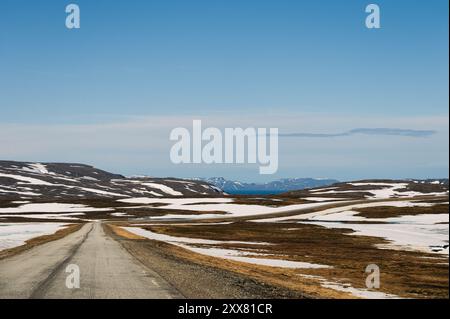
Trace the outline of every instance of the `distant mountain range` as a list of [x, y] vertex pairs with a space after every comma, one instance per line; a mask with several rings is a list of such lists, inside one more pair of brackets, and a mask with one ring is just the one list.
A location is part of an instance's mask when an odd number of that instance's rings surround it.
[[[311, 196], [314, 188], [321, 188], [333, 185], [332, 197], [336, 188], [346, 190], [338, 196], [346, 198], [347, 190], [355, 190], [355, 186], [351, 182], [343, 183], [333, 179], [305, 178], [298, 178], [282, 179], [266, 183], [248, 183], [233, 181], [220, 177], [189, 179], [145, 177], [126, 177], [101, 170], [88, 165], [69, 163], [45, 163], [0, 161], [0, 200], [30, 200], [37, 199], [42, 200], [47, 198], [56, 199], [96, 199], [138, 197], [210, 197], [224, 196], [223, 192], [232, 195], [266, 195], [286, 193], [282, 196], [306, 197]], [[448, 190], [448, 179], [431, 179], [427, 180], [402, 180], [409, 186], [404, 189], [414, 192], [440, 192]], [[365, 197], [371, 195], [363, 190], [373, 186], [361, 186], [356, 188], [358, 196]], [[378, 180], [378, 183], [400, 183], [400, 181], [384, 180]], [[374, 184], [373, 180], [368, 182]]]
[[220, 177], [214, 177], [212, 178], [205, 178], [201, 179], [215, 186], [229, 194], [238, 195], [249, 195], [262, 194], [260, 195], [278, 194], [291, 191], [307, 189], [311, 188], [328, 186], [340, 182], [333, 179], [303, 178], [297, 178], [281, 179], [266, 183], [246, 183], [237, 181], [233, 181]]

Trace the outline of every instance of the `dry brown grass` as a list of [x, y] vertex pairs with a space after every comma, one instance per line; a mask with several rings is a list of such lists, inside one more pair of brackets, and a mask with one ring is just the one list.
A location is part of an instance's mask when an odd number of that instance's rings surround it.
[[449, 214], [449, 204], [438, 204], [428, 207], [418, 207], [420, 206], [412, 207], [405, 207], [383, 206], [363, 208], [354, 209], [359, 212], [356, 216], [361, 216], [367, 218], [381, 218], [398, 217], [408, 215], [433, 214]]
[[[381, 249], [377, 247], [389, 243], [382, 238], [348, 235], [352, 231], [343, 229], [331, 229], [309, 224], [285, 223], [265, 223], [237, 222], [229, 225], [166, 225], [146, 227], [152, 231], [180, 237], [257, 242], [269, 242], [273, 245], [258, 247], [263, 249], [262, 253], [268, 254], [267, 258], [275, 258], [326, 265], [334, 267], [329, 269], [287, 269], [261, 266], [205, 256], [168, 244], [160, 244], [171, 253], [194, 262], [229, 270], [275, 285], [288, 288], [314, 297], [329, 298], [347, 298], [352, 297], [345, 293], [323, 288], [318, 280], [302, 277], [302, 275], [310, 275], [319, 276], [330, 282], [350, 284], [356, 288], [365, 289], [366, 265], [377, 264], [381, 271], [382, 292], [410, 298], [448, 298], [448, 258], [434, 254], [388, 249]], [[249, 245], [223, 244], [218, 247], [234, 249], [245, 249]]]
[[204, 265], [215, 267], [235, 272], [242, 275], [273, 285], [287, 288], [301, 293], [312, 298], [354, 298], [349, 294], [333, 290], [323, 288], [315, 282], [302, 278], [297, 271], [289, 269], [278, 268], [251, 264], [224, 259], [207, 256], [200, 254], [175, 246], [168, 244], [163, 244], [170, 253], [179, 257], [185, 259]]
[[145, 238], [132, 233], [120, 227], [112, 225], [108, 225], [112, 230], [115, 233], [120, 236], [124, 238], [136, 240], [141, 239], [145, 239]]
[[168, 255], [186, 260], [200, 265], [218, 268], [233, 272], [272, 285], [285, 288], [299, 292], [303, 295], [312, 298], [355, 298], [349, 294], [323, 288], [316, 283], [309, 280], [305, 280], [294, 270], [263, 266], [245, 263], [202, 255], [164, 242], [155, 242], [130, 233], [115, 225], [108, 224], [108, 226], [115, 234], [125, 238], [153, 242], [159, 247], [164, 249]]

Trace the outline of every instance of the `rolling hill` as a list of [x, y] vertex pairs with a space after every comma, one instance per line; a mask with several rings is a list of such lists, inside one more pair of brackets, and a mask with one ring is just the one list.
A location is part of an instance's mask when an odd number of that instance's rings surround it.
[[0, 161], [0, 199], [16, 200], [41, 199], [49, 198], [56, 199], [67, 199], [76, 198], [81, 199], [143, 197], [206, 197], [222, 195], [222, 191], [216, 187], [204, 181], [192, 181], [173, 178], [154, 178], [150, 177], [128, 178], [121, 175], [107, 172], [88, 165], [69, 163], [43, 163]]

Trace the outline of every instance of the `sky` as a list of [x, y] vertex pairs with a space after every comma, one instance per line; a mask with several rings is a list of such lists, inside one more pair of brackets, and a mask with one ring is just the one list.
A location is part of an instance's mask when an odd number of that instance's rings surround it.
[[[344, 180], [364, 178], [423, 178], [448, 177], [449, 147], [448, 1], [439, 0], [419, 1], [376, 1], [381, 11], [381, 29], [367, 29], [365, 8], [371, 1], [227, 0], [158, 1], [122, 0], [73, 0], [81, 9], [81, 28], [69, 30], [65, 26], [65, 6], [72, 2], [60, 0], [2, 0], [0, 4], [0, 159], [57, 162], [81, 162], [126, 175], [142, 174], [179, 177], [218, 176], [246, 181], [264, 181], [287, 177], [326, 177]], [[279, 170], [275, 175], [261, 176], [255, 165], [195, 164], [174, 165], [169, 158], [171, 129], [180, 126], [191, 128], [193, 119], [202, 119], [205, 126], [224, 127], [278, 127], [280, 133]]]

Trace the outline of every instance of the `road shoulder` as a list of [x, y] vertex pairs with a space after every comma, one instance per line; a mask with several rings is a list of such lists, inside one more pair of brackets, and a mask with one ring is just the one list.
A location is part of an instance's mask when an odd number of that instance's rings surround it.
[[181, 249], [169, 244], [138, 238], [129, 239], [114, 232], [110, 225], [105, 225], [105, 232], [120, 243], [130, 254], [142, 263], [156, 272], [182, 294], [187, 298], [192, 299], [201, 299], [205, 298], [220, 299], [238, 299], [292, 298], [297, 299], [306, 297], [298, 292], [266, 283], [225, 269], [208, 265], [185, 258], [184, 258], [174, 250]]

